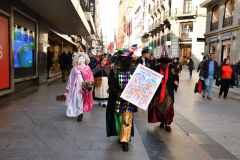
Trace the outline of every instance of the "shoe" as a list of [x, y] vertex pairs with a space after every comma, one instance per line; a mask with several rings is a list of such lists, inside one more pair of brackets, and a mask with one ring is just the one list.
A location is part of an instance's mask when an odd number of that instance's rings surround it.
[[171, 132], [171, 127], [169, 126], [165, 126], [165, 128], [167, 132]]
[[222, 99], [229, 100], [227, 99], [229, 98], [225, 97]]
[[106, 107], [105, 103], [104, 105], [103, 103], [102, 107]]
[[202, 98], [205, 98], [205, 95], [202, 95]]
[[239, 86], [235, 87], [238, 88], [239, 88]]
[[230, 86], [230, 88], [235, 88], [232, 86]]
[[97, 104], [100, 106], [101, 106], [101, 103]]
[[164, 128], [164, 124], [162, 122], [159, 126], [159, 128]]
[[212, 100], [212, 98], [208, 96], [207, 95], [207, 99]]
[[221, 95], [218, 95], [218, 98], [221, 99]]
[[119, 139], [118, 143], [119, 141], [119, 144], [123, 144], [125, 142], [121, 142]]
[[52, 79], [49, 77], [47, 77], [47, 79]]
[[83, 114], [80, 114], [77, 119], [78, 122], [81, 122], [83, 117]]
[[124, 142], [123, 143], [122, 147], [124, 152], [127, 152], [129, 150], [128, 145], [128, 143]]

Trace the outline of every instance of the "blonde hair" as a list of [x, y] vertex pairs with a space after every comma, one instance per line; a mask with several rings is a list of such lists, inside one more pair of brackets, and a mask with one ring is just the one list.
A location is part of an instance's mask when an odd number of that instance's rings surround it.
[[231, 65], [233, 65], [233, 62], [234, 62], [236, 66], [237, 63], [235, 61], [232, 61]]
[[82, 56], [85, 58], [85, 64], [88, 65], [90, 61], [90, 59], [88, 55], [84, 52], [80, 52], [76, 54], [73, 58], [72, 66], [73, 65], [74, 66], [78, 66], [78, 59], [81, 55]]

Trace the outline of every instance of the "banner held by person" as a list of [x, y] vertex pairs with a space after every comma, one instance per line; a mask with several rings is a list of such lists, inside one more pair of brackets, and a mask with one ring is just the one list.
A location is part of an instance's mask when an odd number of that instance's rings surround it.
[[161, 82], [163, 77], [164, 76], [160, 74], [140, 64], [139, 64], [131, 78], [129, 82], [123, 91], [120, 97], [129, 102], [144, 110], [146, 110], [157, 89]]

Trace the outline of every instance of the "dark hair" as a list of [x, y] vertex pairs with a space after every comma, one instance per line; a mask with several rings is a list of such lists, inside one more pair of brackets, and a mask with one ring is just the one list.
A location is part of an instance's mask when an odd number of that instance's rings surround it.
[[214, 54], [215, 56], [215, 53], [211, 53], [208, 55], [210, 55]]
[[227, 60], [228, 60], [230, 59], [226, 58], [222, 61], [222, 66], [224, 66], [225, 65]]
[[203, 60], [206, 59], [206, 55], [205, 57], [204, 55]]
[[148, 53], [148, 50], [143, 50], [142, 53], [142, 55]]

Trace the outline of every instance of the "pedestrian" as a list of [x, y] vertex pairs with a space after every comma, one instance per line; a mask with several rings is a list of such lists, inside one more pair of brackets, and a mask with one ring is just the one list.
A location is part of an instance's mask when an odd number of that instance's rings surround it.
[[189, 68], [188, 66], [189, 74], [189, 76], [192, 77], [192, 71], [195, 67], [194, 68], [194, 63], [192, 59], [190, 59], [188, 64]]
[[119, 143], [123, 145], [122, 146], [123, 151], [127, 152], [129, 150], [128, 146], [128, 142], [131, 141], [131, 136], [135, 135], [134, 134], [134, 129], [133, 125], [134, 119], [134, 115], [133, 117], [134, 112], [137, 112], [137, 107], [130, 103], [120, 98], [120, 96], [122, 92], [127, 85], [130, 80], [132, 74], [133, 74], [134, 70], [131, 66], [132, 55], [133, 53], [132, 51], [125, 48], [124, 49], [124, 53], [123, 50], [119, 50], [119, 67], [112, 67], [114, 68], [110, 71], [109, 78], [109, 83], [108, 81], [110, 91], [107, 109], [106, 114], [106, 123], [107, 137], [114, 136], [118, 136], [119, 138]]
[[64, 83], [66, 82], [67, 74], [68, 68], [69, 70], [70, 63], [70, 59], [68, 55], [67, 55], [65, 50], [64, 50], [62, 55], [61, 56], [61, 65], [59, 65], [63, 67], [61, 67], [62, 73], [62, 79]]
[[151, 123], [161, 122], [160, 126], [158, 127], [163, 128], [165, 127], [166, 132], [171, 132], [171, 129], [170, 124], [172, 123], [174, 114], [174, 110], [173, 106], [174, 102], [174, 91], [177, 88], [179, 79], [178, 74], [174, 72], [174, 67], [172, 64], [168, 65], [169, 61], [169, 59], [164, 55], [163, 54], [159, 60], [161, 64], [156, 66], [153, 71], [155, 71], [163, 75], [164, 75], [164, 77], [156, 92], [151, 101], [148, 110], [148, 122]]
[[116, 51], [113, 56], [112, 64], [113, 62], [115, 64], [118, 60], [118, 53]]
[[139, 58], [138, 59], [136, 62], [136, 66], [139, 64], [141, 64], [147, 67], [150, 67], [149, 60], [147, 57], [148, 57], [148, 50], [143, 50], [142, 52], [142, 56]]
[[203, 64], [206, 60], [206, 56], [204, 56], [203, 59], [199, 64], [197, 71], [198, 73], [200, 71]]
[[50, 49], [50, 47], [47, 47], [47, 79], [51, 79], [49, 76], [50, 68], [53, 67], [53, 62], [52, 55]]
[[178, 61], [179, 59], [180, 58], [176, 57], [174, 59], [173, 57], [172, 65], [174, 66], [175, 72], [176, 73], [177, 73], [179, 77], [181, 74], [182, 66], [180, 62]]
[[205, 98], [205, 94], [207, 93], [207, 99], [212, 100], [211, 95], [213, 83], [214, 79], [218, 79], [220, 82], [221, 78], [219, 71], [218, 64], [215, 60], [214, 61], [215, 55], [214, 53], [211, 53], [209, 59], [204, 62], [199, 74], [200, 80], [203, 77], [205, 84], [206, 87], [205, 88], [203, 91], [202, 98]]
[[219, 68], [220, 73], [221, 77], [221, 85], [219, 95], [218, 97], [221, 98], [223, 91], [224, 93], [224, 94], [223, 98], [227, 100], [227, 96], [229, 89], [230, 85], [235, 85], [235, 79], [233, 70], [229, 64], [229, 59], [225, 58], [222, 63], [222, 64]]
[[132, 67], [136, 68], [136, 62], [138, 58], [137, 56], [133, 54], [132, 56], [132, 60], [131, 63]]
[[72, 62], [73, 64], [72, 60], [73, 62], [73, 55], [71, 51], [68, 52], [69, 60], [69, 67], [68, 74], [69, 76], [73, 67]]
[[103, 57], [107, 58], [106, 59], [106, 66], [110, 68], [111, 61], [110, 60], [107, 54], [106, 53]]
[[94, 79], [95, 78], [101, 77], [102, 79], [102, 84], [99, 86], [95, 86], [95, 95], [94, 93], [95, 97], [94, 100], [97, 100], [100, 106], [101, 105], [103, 106], [101, 107], [106, 107], [107, 103], [107, 102], [109, 95], [107, 92], [108, 88], [109, 88], [108, 85], [108, 77], [110, 70], [108, 66], [106, 66], [107, 62], [107, 59], [103, 56], [100, 60], [100, 65], [96, 67], [94, 75]]
[[238, 89], [240, 87], [239, 83], [240, 79], [240, 59], [239, 57], [239, 62], [237, 64], [237, 68], [239, 75], [238, 73], [237, 82], [236, 84]]
[[[232, 69], [234, 73], [234, 77], [237, 82], [237, 79], [239, 75], [239, 73], [236, 62], [234, 61], [232, 61], [231, 66]], [[232, 88], [233, 88], [233, 85], [229, 86]], [[236, 84], [236, 83], [235, 82], [235, 84]]]
[[156, 65], [154, 56], [152, 55], [151, 54], [149, 62], [150, 64], [150, 69], [154, 69], [155, 65]]
[[95, 70], [96, 67], [98, 63], [96, 58], [94, 57], [92, 53], [89, 53], [90, 63], [89, 62], [89, 67], [90, 67], [93, 74], [94, 74]]
[[82, 88], [82, 83], [87, 82], [92, 83], [93, 81], [93, 76], [90, 68], [88, 65], [90, 61], [89, 57], [84, 52], [80, 52], [75, 55], [73, 59], [73, 66], [74, 66], [70, 74], [67, 85], [65, 94], [66, 96], [66, 100], [65, 105], [67, 105], [66, 115], [69, 117], [77, 117], [77, 121], [81, 123], [83, 116], [83, 112], [89, 112], [92, 110], [93, 106], [93, 99], [91, 90], [85, 90], [85, 88]]

